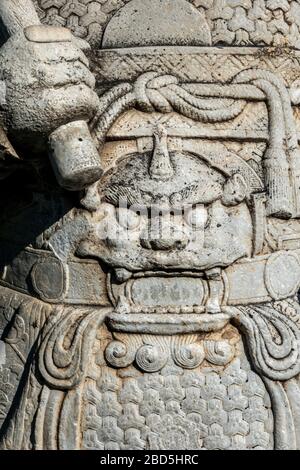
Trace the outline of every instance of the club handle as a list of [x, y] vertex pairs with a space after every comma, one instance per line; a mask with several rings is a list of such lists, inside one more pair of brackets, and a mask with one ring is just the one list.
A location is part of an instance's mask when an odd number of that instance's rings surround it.
[[84, 121], [75, 121], [62, 126], [52, 133], [49, 138], [49, 153], [51, 162], [58, 182], [61, 186], [70, 191], [76, 191], [81, 190], [100, 179], [102, 172], [100, 156], [90, 133], [87, 123]]

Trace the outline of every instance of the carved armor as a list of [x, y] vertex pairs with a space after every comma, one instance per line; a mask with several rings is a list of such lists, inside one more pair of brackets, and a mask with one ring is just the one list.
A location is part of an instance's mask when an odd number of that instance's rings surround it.
[[[52, 171], [43, 147], [29, 155], [28, 138], [20, 141], [8, 132], [16, 151], [5, 134], [0, 134], [1, 188], [0, 263], [0, 398], [1, 448], [11, 449], [188, 449], [298, 449], [300, 444], [299, 426], [300, 314], [298, 295], [300, 280], [299, 84], [295, 79], [300, 72], [298, 2], [215, 0], [191, 1], [46, 1], [34, 1], [43, 24], [69, 27], [78, 37], [88, 39], [93, 48], [88, 53], [98, 92], [89, 129], [100, 156], [103, 174], [88, 173], [92, 179], [69, 189]], [[78, 156], [63, 136], [57, 143], [63, 160], [65, 147], [69, 153], [63, 164], [77, 169]]]

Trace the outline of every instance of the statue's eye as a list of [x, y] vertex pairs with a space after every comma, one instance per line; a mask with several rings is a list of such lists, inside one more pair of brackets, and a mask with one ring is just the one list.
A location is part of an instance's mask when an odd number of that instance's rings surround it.
[[205, 226], [207, 222], [208, 216], [207, 210], [204, 205], [198, 205], [190, 209], [185, 210], [185, 214], [184, 214], [187, 224], [194, 228], [195, 229], [204, 229]]
[[133, 230], [137, 228], [140, 224], [140, 215], [136, 212], [132, 210], [125, 208], [117, 208], [116, 213], [117, 218], [119, 225], [126, 229]]

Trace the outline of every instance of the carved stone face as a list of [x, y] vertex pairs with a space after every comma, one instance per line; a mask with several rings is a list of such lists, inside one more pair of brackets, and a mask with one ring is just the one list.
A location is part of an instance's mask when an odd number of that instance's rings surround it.
[[178, 270], [191, 270], [204, 271], [216, 267], [226, 267], [241, 258], [251, 254], [252, 227], [251, 216], [245, 200], [247, 190], [243, 178], [237, 174], [229, 177], [210, 166], [204, 160], [191, 154], [178, 152], [170, 152], [158, 143], [153, 153], [133, 154], [123, 159], [117, 166], [103, 177], [99, 184], [101, 199], [92, 231], [88, 239], [81, 244], [79, 251], [81, 255], [97, 257], [115, 269], [123, 268], [131, 272], [151, 270], [161, 271]]

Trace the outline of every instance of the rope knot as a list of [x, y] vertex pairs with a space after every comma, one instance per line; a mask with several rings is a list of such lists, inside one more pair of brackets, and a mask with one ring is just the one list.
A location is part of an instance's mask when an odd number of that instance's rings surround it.
[[147, 72], [138, 78], [134, 86], [133, 92], [135, 94], [137, 106], [144, 112], [155, 112], [165, 113], [172, 112], [173, 108], [169, 101], [164, 97], [160, 91], [162, 88], [178, 84], [178, 80], [176, 77], [169, 75], [161, 75], [157, 72]]

